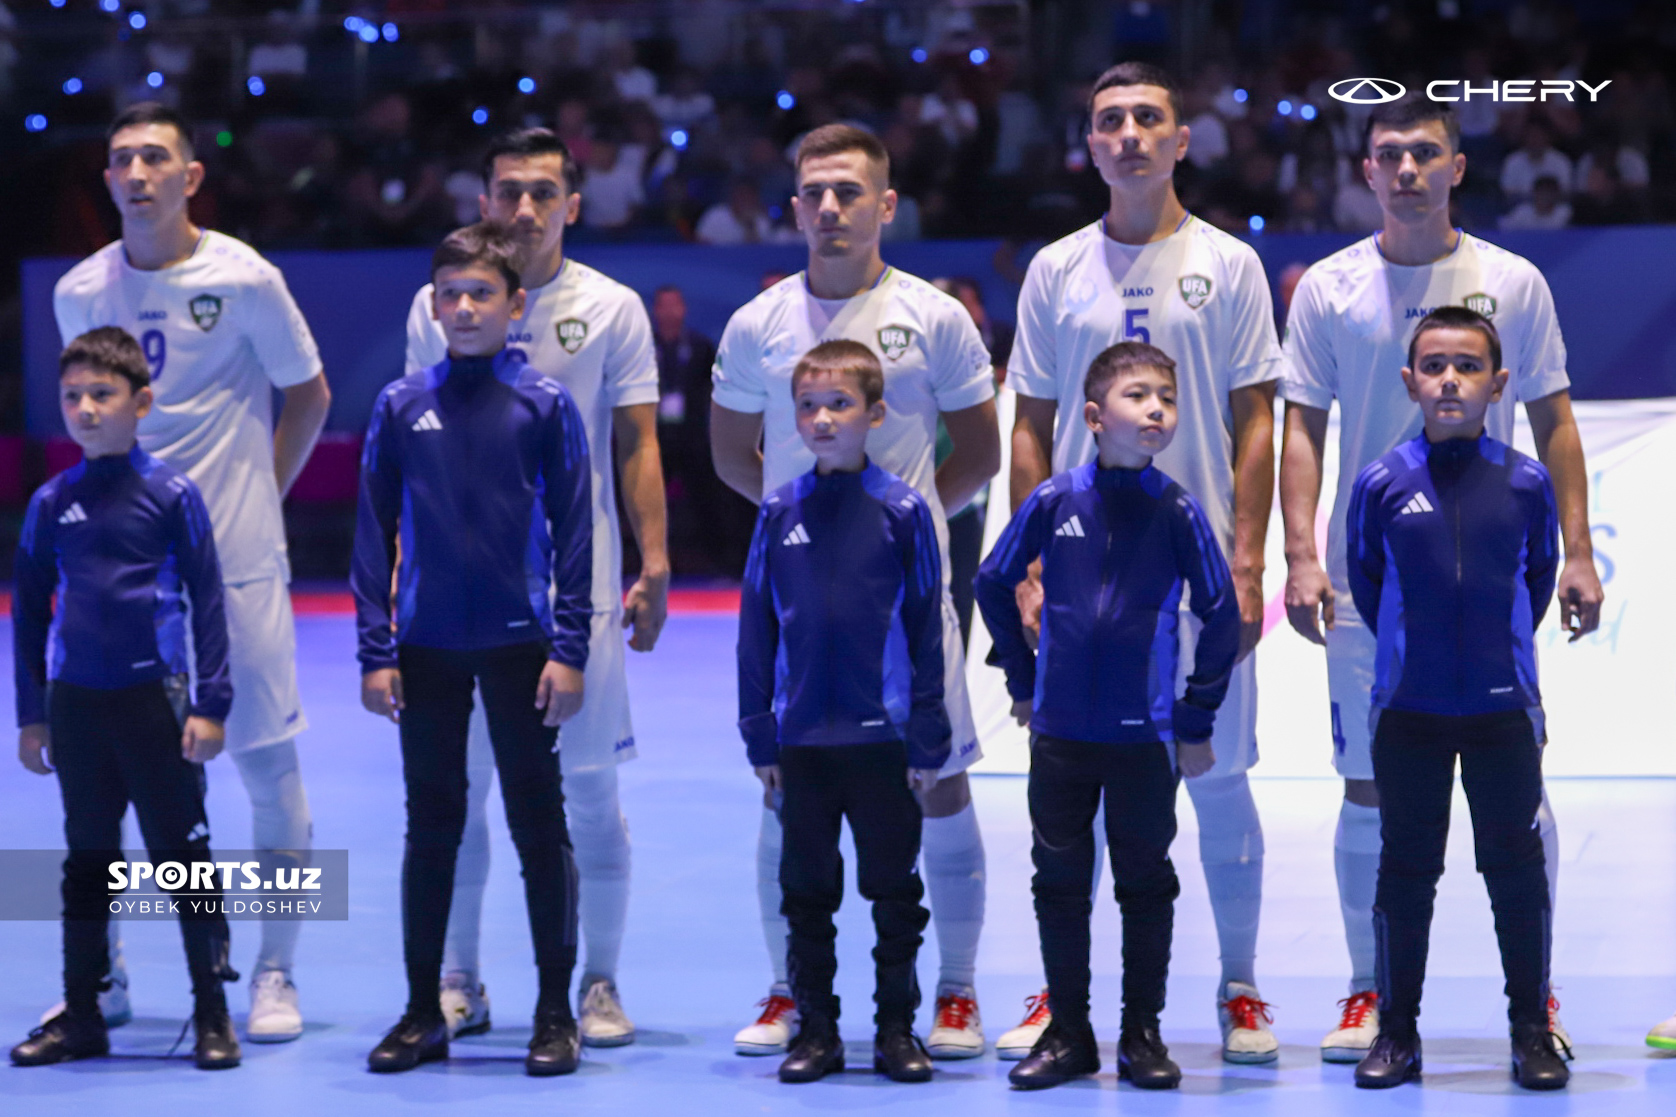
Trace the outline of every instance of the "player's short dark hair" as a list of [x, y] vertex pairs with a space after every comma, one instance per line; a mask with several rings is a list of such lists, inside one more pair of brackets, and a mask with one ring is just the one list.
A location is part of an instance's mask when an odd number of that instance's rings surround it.
[[1138, 85], [1156, 86], [1167, 91], [1170, 108], [1176, 124], [1184, 124], [1184, 110], [1183, 97], [1180, 85], [1168, 71], [1154, 64], [1137, 61], [1128, 61], [1110, 67], [1097, 78], [1090, 93], [1088, 108], [1092, 116], [1095, 97], [1105, 89]]
[[791, 377], [791, 389], [795, 395], [800, 379], [817, 371], [847, 374], [855, 377], [868, 407], [882, 400], [884, 391], [884, 374], [878, 358], [865, 344], [847, 339], [835, 339], [823, 342], [810, 349], [797, 363]]
[[132, 104], [117, 115], [110, 124], [106, 133], [107, 146], [122, 129], [142, 125], [164, 125], [174, 128], [180, 138], [181, 155], [189, 163], [194, 157], [195, 151], [190, 126], [182, 114], [158, 101], [143, 101]]
[[1410, 339], [1408, 350], [1408, 366], [1414, 368], [1419, 338], [1427, 331], [1439, 329], [1463, 329], [1476, 331], [1485, 338], [1489, 349], [1490, 371], [1498, 371], [1502, 366], [1502, 346], [1498, 331], [1491, 321], [1480, 313], [1463, 306], [1439, 306], [1424, 316], [1417, 325]]
[[457, 268], [475, 265], [484, 265], [499, 272], [506, 282], [509, 295], [522, 287], [518, 264], [518, 246], [503, 225], [486, 221], [460, 228], [447, 235], [433, 253], [431, 271], [433, 283], [438, 272], [444, 268]]
[[89, 368], [119, 376], [128, 382], [133, 393], [150, 385], [151, 379], [150, 369], [141, 347], [131, 334], [119, 327], [103, 326], [79, 335], [64, 348], [59, 358], [60, 376], [77, 367]]
[[1452, 152], [1460, 152], [1460, 126], [1458, 114], [1447, 104], [1435, 102], [1418, 94], [1409, 94], [1394, 101], [1373, 107], [1364, 126], [1362, 145], [1364, 153], [1372, 155], [1371, 139], [1375, 128], [1402, 129], [1433, 121], [1441, 122], [1446, 132]]
[[1110, 346], [1096, 356], [1085, 375], [1083, 388], [1086, 401], [1101, 405], [1114, 382], [1123, 376], [1144, 368], [1156, 369], [1165, 373], [1173, 384], [1176, 380], [1176, 362], [1161, 349], [1146, 343], [1127, 341]]
[[486, 188], [492, 183], [496, 160], [501, 157], [522, 158], [550, 154], [561, 156], [563, 185], [567, 193], [576, 192], [581, 180], [581, 169], [564, 140], [550, 129], [539, 127], [531, 127], [504, 133], [491, 142], [482, 159], [482, 176]]
[[870, 161], [882, 166], [888, 183], [890, 172], [890, 156], [882, 141], [872, 132], [853, 124], [837, 123], [817, 127], [805, 135], [798, 145], [794, 161], [797, 174], [800, 178], [802, 165], [808, 160], [856, 151], [862, 151]]
[[679, 285], [671, 283], [666, 283], [660, 285], [655, 288], [652, 294], [653, 300], [662, 295], [670, 293], [681, 295], [684, 301], [684, 292]]

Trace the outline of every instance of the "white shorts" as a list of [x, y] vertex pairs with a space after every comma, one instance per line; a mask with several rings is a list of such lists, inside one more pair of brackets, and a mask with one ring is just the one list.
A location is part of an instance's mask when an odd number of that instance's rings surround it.
[[1371, 696], [1375, 678], [1377, 639], [1363, 624], [1346, 619], [1341, 615], [1326, 633], [1328, 679], [1334, 768], [1345, 779], [1372, 780], [1374, 776], [1371, 754]]
[[234, 698], [225, 726], [227, 751], [238, 752], [270, 746], [294, 738], [309, 727], [301, 705], [297, 681], [295, 625], [288, 585], [283, 578], [277, 577], [224, 586], [223, 597], [229, 637], [229, 665]]
[[942, 604], [943, 642], [945, 665], [945, 704], [951, 726], [952, 742], [950, 755], [939, 773], [941, 780], [964, 772], [984, 756], [978, 738], [967, 687], [964, 651], [959, 622], [951, 596], [945, 587]]
[[[1225, 698], [1216, 715], [1211, 741], [1215, 760], [1205, 778], [1243, 774], [1256, 764], [1259, 758], [1256, 736], [1257, 716], [1256, 651], [1234, 667]], [[1192, 670], [1197, 639], [1202, 626], [1197, 617], [1188, 611], [1180, 613], [1178, 671], [1176, 695], [1184, 693], [1186, 680]]]
[[[559, 741], [561, 774], [595, 770], [636, 758], [637, 753], [630, 715], [626, 675], [626, 635], [622, 625], [623, 612], [595, 612], [592, 617], [588, 663], [584, 672], [584, 702], [578, 713], [561, 727]], [[481, 699], [474, 702], [468, 738], [468, 770], [493, 771], [493, 752]]]

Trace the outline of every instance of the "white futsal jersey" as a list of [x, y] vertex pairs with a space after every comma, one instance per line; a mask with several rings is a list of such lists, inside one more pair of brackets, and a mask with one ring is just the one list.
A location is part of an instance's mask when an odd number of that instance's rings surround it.
[[[641, 298], [632, 289], [575, 260], [566, 257], [557, 275], [543, 286], [527, 291], [524, 316], [508, 325], [507, 348], [521, 352], [530, 367], [561, 382], [572, 395], [584, 419], [591, 460], [593, 512], [593, 607], [596, 614], [621, 611], [622, 547], [616, 503], [612, 442], [614, 408], [659, 402], [659, 385], [651, 325]], [[407, 373], [439, 363], [447, 354], [446, 337], [432, 313], [433, 286], [427, 283], [414, 297], [407, 323]]]
[[290, 575], [272, 448], [272, 392], [311, 380], [323, 371], [315, 342], [279, 271], [248, 245], [218, 232], [205, 230], [192, 256], [172, 267], [147, 271], [129, 265], [120, 240], [89, 256], [60, 279], [53, 294], [56, 319], [64, 343], [95, 327], [117, 325], [138, 338], [151, 370], [154, 407], [138, 424], [140, 446], [188, 475], [202, 492], [212, 521], [223, 579], [228, 585]]
[[1329, 525], [1327, 568], [1340, 603], [1350, 601], [1346, 548], [1346, 511], [1356, 477], [1368, 464], [1421, 432], [1420, 408], [1408, 396], [1400, 374], [1414, 327], [1430, 310], [1447, 305], [1466, 306], [1494, 322], [1503, 346], [1502, 364], [1512, 372], [1508, 388], [1486, 416], [1490, 437], [1512, 443], [1516, 401], [1539, 399], [1569, 387], [1565, 351], [1549, 287], [1538, 269], [1523, 257], [1462, 232], [1451, 255], [1425, 266], [1399, 266], [1384, 259], [1373, 235], [1312, 265], [1297, 285], [1290, 308], [1285, 345], [1288, 367], [1280, 395], [1290, 401], [1327, 411], [1336, 399], [1341, 407], [1338, 486]]

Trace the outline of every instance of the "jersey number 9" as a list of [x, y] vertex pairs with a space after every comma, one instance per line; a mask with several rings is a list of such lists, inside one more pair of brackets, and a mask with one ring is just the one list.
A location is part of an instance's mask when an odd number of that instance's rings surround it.
[[140, 344], [144, 355], [150, 367], [151, 380], [156, 381], [161, 377], [166, 360], [167, 350], [166, 338], [162, 331], [152, 328], [141, 335]]

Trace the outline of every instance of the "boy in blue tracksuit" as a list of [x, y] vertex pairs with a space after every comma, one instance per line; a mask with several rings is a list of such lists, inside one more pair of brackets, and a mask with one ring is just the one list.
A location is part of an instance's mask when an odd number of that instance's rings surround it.
[[[1100, 1068], [1089, 1017], [1091, 881], [1095, 870], [1093, 824], [1103, 794], [1116, 895], [1123, 915], [1123, 1015], [1118, 1051], [1120, 1075], [1142, 1088], [1172, 1088], [1181, 1077], [1159, 1036], [1178, 882], [1167, 852], [1176, 832], [1175, 805], [1178, 774], [1199, 775], [1213, 764], [1209, 738], [1237, 656], [1240, 618], [1225, 560], [1198, 502], [1150, 462], [1170, 441], [1176, 425], [1175, 362], [1151, 345], [1126, 341], [1101, 352], [1085, 375], [1085, 416], [1100, 450], [1097, 461], [1049, 479], [1024, 502], [979, 570], [975, 597], [994, 640], [990, 662], [1004, 668], [1016, 718], [1033, 729], [1028, 794], [1033, 830], [1034, 894], [1053, 1022], [1008, 1078], [1020, 1088], [1049, 1087]], [[1027, 644], [1014, 589], [1039, 557], [1044, 600], [1037, 650]], [[1176, 695], [1179, 606], [1184, 592], [1202, 625], [1184, 694]]]
[[[221, 575], [207, 511], [197, 488], [188, 478], [137, 447], [136, 426], [152, 405], [149, 367], [138, 343], [119, 327], [101, 327], [75, 338], [60, 355], [60, 404], [66, 424], [85, 460], [43, 484], [29, 502], [17, 550], [13, 632], [20, 761], [39, 775], [57, 774], [65, 811], [64, 911], [63, 934], [65, 1008], [10, 1052], [14, 1065], [42, 1065], [109, 1052], [107, 1031], [96, 1000], [108, 981], [108, 864], [121, 858], [121, 818], [132, 801], [152, 861], [211, 861], [202, 764], [219, 753], [232, 696]], [[203, 1070], [237, 1066], [240, 1056], [221, 984], [238, 978], [228, 966], [228, 926], [216, 903], [214, 915], [181, 914], [181, 928], [194, 992], [195, 1062]], [[197, 687], [189, 696], [189, 659], [195, 656]]]
[[1437, 880], [1442, 876], [1456, 758], [1472, 813], [1478, 867], [1490, 893], [1509, 999], [1514, 1075], [1526, 1088], [1562, 1087], [1570, 1076], [1548, 1024], [1550, 901], [1537, 818], [1541, 797], [1542, 714], [1533, 636], [1553, 594], [1559, 557], [1554, 490], [1544, 466], [1484, 434], [1484, 414], [1508, 381], [1494, 325], [1470, 309], [1443, 306], [1417, 325], [1402, 376], [1424, 417], [1424, 433], [1369, 465], [1355, 481], [1348, 517], [1349, 574], [1355, 605], [1378, 644], [1373, 695], [1373, 764], [1384, 838], [1374, 907], [1381, 1032], [1355, 1074], [1359, 1087], [1392, 1087], [1420, 1074], [1422, 1053], [1416, 1029]]
[[933, 787], [952, 744], [944, 703], [940, 608], [941, 559], [929, 506], [912, 487], [866, 460], [866, 434], [884, 421], [883, 371], [870, 349], [851, 340], [820, 343], [800, 361], [791, 378], [798, 430], [817, 467], [764, 498], [748, 559], [742, 596], [738, 653], [740, 727], [750, 761], [770, 793], [781, 793], [783, 914], [787, 917], [789, 978], [802, 1026], [778, 1072], [783, 1082], [811, 1082], [845, 1066], [833, 980], [836, 970], [834, 916], [843, 895], [843, 867], [838, 845], [841, 822], [848, 818], [857, 850], [859, 890], [872, 903], [877, 931], [875, 1069], [899, 1082], [930, 1080], [930, 1059], [911, 1026], [920, 999], [914, 965], [928, 916], [917, 870], [923, 814], [915, 795]]
[[388, 385], [374, 406], [364, 451], [351, 585], [356, 597], [365, 708], [398, 722], [407, 795], [407, 833], [402, 892], [404, 951], [410, 994], [407, 1012], [368, 1057], [372, 1071], [401, 1071], [448, 1054], [448, 1037], [438, 993], [457, 852], [466, 816], [466, 745], [474, 685], [482, 695], [512, 837], [520, 856], [540, 988], [525, 1071], [532, 1075], [564, 1075], [578, 1066], [578, 1031], [566, 995], [577, 954], [577, 877], [564, 816], [556, 728], [581, 706], [591, 618], [591, 485], [584, 423], [567, 390], [504, 349], [507, 327], [523, 307], [513, 241], [498, 226], [480, 224], [451, 233], [433, 255], [434, 312], [449, 342], [445, 361]]

